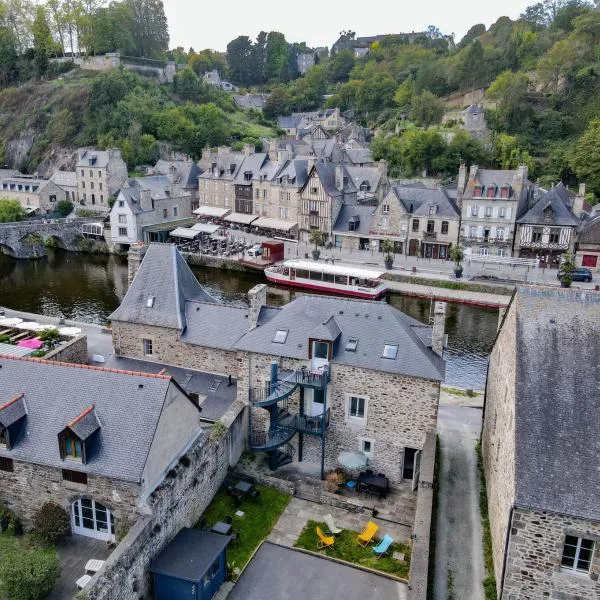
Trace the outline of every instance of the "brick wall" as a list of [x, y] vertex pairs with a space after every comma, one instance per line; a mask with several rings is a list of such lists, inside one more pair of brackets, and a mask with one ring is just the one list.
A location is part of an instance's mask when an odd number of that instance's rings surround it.
[[[600, 598], [600, 523], [565, 516], [553, 513], [516, 508], [513, 515], [504, 585], [503, 599], [510, 600], [549, 598], [556, 600], [591, 600]], [[595, 550], [590, 574], [570, 573], [561, 570], [560, 565], [566, 534], [595, 540]]]

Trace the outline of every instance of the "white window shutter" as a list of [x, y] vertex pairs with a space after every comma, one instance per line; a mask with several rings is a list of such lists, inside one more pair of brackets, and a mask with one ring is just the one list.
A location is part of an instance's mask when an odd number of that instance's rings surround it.
[[491, 229], [491, 237], [492, 239], [496, 237], [497, 231], [496, 227], [492, 226]]
[[494, 207], [492, 212], [493, 218], [497, 218], [498, 216], [498, 208], [496, 207]]
[[478, 226], [477, 231], [477, 237], [483, 237], [483, 228], [482, 226]]
[[511, 218], [512, 211], [512, 207], [508, 207], [507, 210], [506, 214], [507, 218]]

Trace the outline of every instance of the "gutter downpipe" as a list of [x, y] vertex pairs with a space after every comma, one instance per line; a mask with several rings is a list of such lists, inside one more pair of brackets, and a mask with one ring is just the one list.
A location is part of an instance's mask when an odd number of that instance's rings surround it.
[[505, 539], [504, 550], [504, 557], [502, 569], [501, 582], [500, 592], [497, 600], [502, 600], [503, 596], [504, 588], [504, 583], [506, 571], [506, 567], [508, 555], [508, 550], [512, 525], [513, 516], [515, 505], [513, 504], [510, 510], [509, 520], [507, 532]]

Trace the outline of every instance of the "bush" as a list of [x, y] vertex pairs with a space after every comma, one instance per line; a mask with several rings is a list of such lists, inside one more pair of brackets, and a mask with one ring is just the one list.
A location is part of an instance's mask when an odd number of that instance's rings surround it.
[[61, 217], [65, 217], [70, 214], [73, 210], [74, 206], [72, 202], [68, 200], [62, 200], [57, 203], [56, 211]]
[[63, 508], [56, 504], [51, 502], [47, 502], [42, 507], [35, 517], [34, 524], [35, 531], [41, 538], [50, 543], [55, 543], [61, 538], [70, 534], [70, 520], [68, 514]]
[[4, 595], [11, 600], [41, 600], [47, 597], [52, 590], [54, 583], [60, 572], [58, 562], [55, 554], [51, 554], [41, 549], [32, 547], [21, 552], [11, 560], [1, 561], [0, 566], [0, 595]]

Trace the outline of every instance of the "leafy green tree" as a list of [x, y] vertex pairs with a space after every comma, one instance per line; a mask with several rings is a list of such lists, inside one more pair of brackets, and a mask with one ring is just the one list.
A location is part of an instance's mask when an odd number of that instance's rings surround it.
[[14, 82], [18, 76], [18, 58], [16, 38], [12, 29], [8, 23], [6, 7], [0, 4], [0, 87], [6, 87]]
[[578, 44], [571, 39], [565, 39], [557, 42], [538, 63], [538, 72], [543, 82], [547, 83], [551, 88], [554, 95], [558, 95], [561, 80], [567, 76], [577, 63], [579, 52]]
[[56, 211], [61, 217], [65, 217], [70, 214], [73, 210], [74, 206], [72, 202], [68, 200], [62, 200], [57, 203], [56, 207]]
[[94, 22], [93, 35], [93, 45], [95, 53], [118, 52], [127, 55], [135, 54], [136, 50], [133, 32], [134, 26], [134, 18], [130, 7], [123, 2], [111, 2], [108, 6], [99, 8], [93, 18]]
[[253, 44], [248, 36], [239, 36], [227, 44], [227, 62], [229, 66], [229, 73], [232, 81], [239, 85], [251, 85], [255, 82], [256, 74], [253, 69]]
[[473, 25], [467, 32], [457, 45], [457, 49], [459, 50], [468, 45], [486, 32], [486, 26], [482, 23], [478, 23], [480, 24]]
[[352, 49], [346, 49], [340, 51], [330, 59], [328, 67], [329, 79], [334, 82], [340, 82], [347, 81], [351, 72], [355, 65], [355, 56]]
[[596, 194], [600, 194], [600, 117], [590, 122], [584, 133], [573, 146], [570, 155], [570, 165], [580, 181], [585, 181], [590, 190]]
[[263, 113], [266, 118], [274, 119], [281, 115], [285, 115], [287, 112], [287, 98], [284, 89], [277, 87], [272, 89], [271, 93], [267, 99], [263, 108]]
[[0, 223], [11, 222], [15, 222], [23, 220], [25, 218], [26, 214], [24, 209], [18, 201], [0, 198]]
[[264, 77], [267, 81], [274, 82], [286, 81], [287, 77], [289, 49], [287, 41], [282, 33], [272, 31], [267, 35], [266, 46], [266, 52], [264, 68]]
[[2, 584], [2, 593], [11, 600], [42, 600], [49, 595], [60, 572], [56, 554], [57, 553], [35, 546], [25, 547], [13, 556], [9, 553], [0, 564], [0, 580]]
[[514, 169], [523, 164], [528, 165], [529, 175], [533, 176], [535, 169], [535, 162], [530, 153], [519, 146], [518, 138], [504, 133], [494, 134], [492, 142], [493, 150], [493, 158], [497, 165], [502, 169]]
[[421, 94], [414, 96], [412, 100], [411, 118], [416, 124], [427, 128], [434, 124], [440, 123], [444, 113], [444, 105], [442, 100], [427, 90], [424, 90]]
[[37, 78], [41, 77], [47, 72], [49, 62], [48, 57], [53, 45], [52, 38], [45, 10], [43, 6], [37, 6], [36, 13], [32, 26], [34, 53], [34, 59], [35, 71]]
[[487, 90], [488, 97], [497, 102], [497, 108], [503, 127], [512, 130], [522, 118], [525, 101], [529, 86], [529, 79], [524, 73], [514, 73], [510, 71], [503, 71], [494, 81]]
[[398, 87], [394, 95], [394, 103], [398, 106], [399, 110], [405, 113], [409, 113], [411, 111], [413, 100], [415, 93], [414, 82], [411, 76], [409, 77]]
[[162, 0], [124, 0], [131, 12], [133, 20], [133, 27], [132, 32], [135, 50], [138, 56], [152, 58], [159, 58], [167, 51], [169, 42], [168, 24]]
[[392, 107], [394, 103], [394, 95], [397, 88], [397, 82], [390, 76], [385, 74], [377, 73], [376, 74], [364, 80], [357, 92], [356, 99], [358, 109], [366, 113], [372, 113], [387, 108]]

